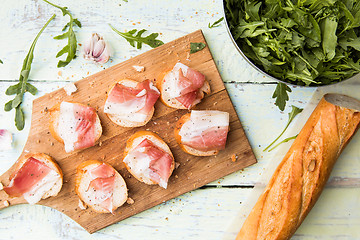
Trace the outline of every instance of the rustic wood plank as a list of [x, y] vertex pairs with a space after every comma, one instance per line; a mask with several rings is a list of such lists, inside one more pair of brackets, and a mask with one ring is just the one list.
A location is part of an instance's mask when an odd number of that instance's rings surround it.
[[[191, 59], [188, 63], [190, 42], [206, 42], [200, 30], [190, 34], [91, 76], [75, 83], [79, 91], [68, 97], [62, 88], [34, 100], [33, 105], [31, 126], [29, 136], [23, 152], [43, 152], [55, 158], [64, 172], [64, 185], [58, 196], [41, 201], [39, 204], [52, 207], [68, 215], [90, 232], [94, 232], [106, 226], [124, 219], [205, 184], [255, 163], [255, 158], [227, 92], [208, 48], [191, 55]], [[177, 144], [173, 136], [173, 129], [176, 122], [186, 111], [167, 108], [160, 101], [155, 105], [156, 113], [152, 121], [143, 127], [137, 128], [124, 128], [117, 126], [108, 119], [103, 112], [106, 93], [111, 86], [120, 79], [129, 78], [139, 81], [147, 79], [156, 79], [158, 74], [172, 67], [178, 61], [183, 62], [203, 73], [209, 82], [212, 92], [202, 103], [198, 105], [196, 109], [216, 109], [230, 112], [230, 129], [226, 151], [221, 151], [217, 156], [207, 157], [196, 157], [184, 153]], [[75, 172], [77, 165], [86, 160], [94, 159], [103, 160], [112, 165], [124, 176], [129, 175], [121, 161], [123, 151], [127, 138], [135, 132], [144, 129], [149, 129], [159, 134], [169, 145], [180, 167], [174, 171], [167, 190], [163, 189], [158, 186], [148, 186], [132, 178], [126, 178], [130, 196], [136, 202], [130, 206], [126, 204], [117, 210], [114, 215], [95, 213], [91, 210], [77, 211], [78, 205], [78, 198], [74, 191], [74, 184]], [[100, 140], [102, 144], [79, 152], [71, 153], [65, 153], [63, 145], [55, 141], [49, 133], [48, 126], [49, 117], [46, 110], [62, 101], [70, 101], [88, 104], [98, 110], [104, 131]], [[25, 202], [6, 198], [6, 194], [0, 191], [0, 200], [7, 199], [13, 205]], [[0, 179], [5, 184], [9, 184], [8, 176], [14, 170], [10, 169]], [[145, 72], [139, 73], [132, 68], [133, 65], [140, 65], [145, 67]], [[236, 162], [231, 161], [231, 156], [236, 154], [238, 158]]]

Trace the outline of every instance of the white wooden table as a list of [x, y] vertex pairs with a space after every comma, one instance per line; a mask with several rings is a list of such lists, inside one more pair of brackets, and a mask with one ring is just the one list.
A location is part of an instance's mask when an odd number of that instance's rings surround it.
[[[68, 17], [63, 17], [60, 11], [39, 0], [2, 0], [0, 10], [0, 58], [5, 63], [0, 65], [0, 128], [10, 129], [15, 141], [13, 150], [0, 152], [0, 173], [5, 172], [14, 162], [22, 151], [28, 134], [30, 122], [31, 103], [33, 99], [58, 88], [128, 59], [150, 49], [147, 45], [140, 50], [133, 48], [122, 38], [114, 33], [107, 24], [110, 23], [120, 31], [145, 28], [151, 32], [159, 32], [161, 41], [167, 42], [199, 29], [203, 30], [209, 46], [259, 163], [240, 171], [139, 214], [90, 235], [66, 215], [46, 207], [25, 205], [14, 206], [0, 211], [0, 239], [195, 239], [224, 239], [225, 235], [242, 205], [249, 197], [255, 184], [270, 162], [277, 155], [263, 152], [264, 147], [272, 141], [286, 123], [290, 105], [305, 107], [317, 89], [293, 87], [289, 102], [284, 112], [279, 111], [271, 98], [276, 83], [257, 72], [237, 52], [228, 35], [224, 22], [217, 28], [209, 29], [207, 25], [223, 17], [222, 0], [183, 0], [179, 1], [153, 0], [116, 0], [80, 0], [76, 1], [64, 0], [53, 0], [56, 4], [69, 7], [74, 16], [80, 20], [84, 27], [76, 30], [78, 42], [83, 44], [93, 31], [101, 34], [111, 45], [114, 51], [111, 61], [103, 65], [98, 65], [85, 61], [81, 56], [82, 45], [78, 49], [78, 57], [64, 68], [57, 68], [56, 53], [67, 43], [52, 39], [68, 21]], [[338, 160], [329, 182], [320, 199], [308, 217], [292, 239], [360, 239], [360, 134], [358, 133]], [[21, 132], [17, 131], [14, 125], [14, 111], [3, 112], [3, 104], [14, 97], [5, 95], [4, 91], [18, 79], [23, 60], [36, 34], [53, 13], [57, 15], [41, 36], [37, 44], [30, 78], [39, 91], [35, 97], [25, 93], [26, 128]], [[345, 92], [360, 88], [360, 79], [332, 87], [320, 89], [324, 92], [341, 89]]]

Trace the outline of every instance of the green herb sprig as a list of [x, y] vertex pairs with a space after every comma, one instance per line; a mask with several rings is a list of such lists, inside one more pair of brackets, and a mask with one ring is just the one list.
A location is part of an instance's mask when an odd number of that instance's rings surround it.
[[286, 103], [289, 99], [288, 93], [286, 92], [292, 92], [291, 88], [289, 88], [286, 84], [279, 82], [278, 83], [272, 96], [272, 98], [275, 98], [275, 105], [282, 111], [285, 109]]
[[211, 28], [209, 29], [220, 26], [220, 24], [224, 19], [224, 17], [222, 17], [216, 21], [212, 24], [210, 26], [210, 22], [208, 25], [208, 28]]
[[136, 29], [123, 33], [114, 28], [110, 23], [109, 25], [112, 30], [124, 38], [129, 42], [132, 47], [135, 47], [135, 42], [137, 43], [136, 45], [137, 49], [141, 49], [143, 43], [144, 44], [151, 46], [149, 47], [155, 48], [159, 46], [164, 44], [161, 40], [155, 39], [157, 38], [159, 34], [157, 33], [152, 33], [146, 37], [142, 37], [142, 34], [148, 30], [143, 29], [139, 31]]
[[268, 150], [270, 151], [267, 152], [270, 152], [276, 148], [280, 145], [284, 143], [288, 142], [294, 139], [297, 139], [295, 138], [299, 135], [297, 133], [297, 135], [290, 137], [286, 138], [280, 142], [275, 145], [275, 146]]
[[49, 4], [61, 10], [63, 14], [63, 16], [68, 15], [70, 18], [69, 22], [63, 27], [62, 31], [64, 31], [68, 28], [68, 31], [60, 35], [54, 37], [54, 39], [60, 40], [63, 39], [67, 38], [68, 42], [66, 46], [61, 50], [57, 53], [56, 58], [57, 58], [67, 53], [67, 57], [66, 57], [65, 61], [61, 60], [59, 60], [57, 67], [60, 68], [60, 67], [64, 67], [70, 63], [76, 56], [77, 42], [76, 36], [74, 32], [73, 28], [75, 25], [81, 28], [81, 24], [80, 21], [72, 16], [67, 7], [61, 7], [50, 2], [46, 0], [42, 0]]
[[190, 45], [190, 54], [196, 53], [196, 52], [200, 51], [206, 47], [206, 44], [202, 42], [191, 42]]
[[5, 111], [9, 111], [15, 108], [16, 112], [15, 113], [15, 125], [19, 131], [23, 130], [25, 125], [24, 114], [21, 105], [23, 100], [23, 96], [25, 92], [29, 92], [34, 96], [37, 92], [37, 88], [31, 84], [27, 82], [31, 68], [31, 65], [33, 61], [34, 54], [33, 54], [37, 41], [41, 34], [48, 25], [55, 17], [55, 13], [46, 23], [42, 28], [35, 38], [31, 46], [29, 51], [24, 60], [19, 79], [19, 83], [11, 86], [5, 91], [6, 95], [12, 95], [16, 94], [15, 98], [6, 103], [4, 109]]
[[[290, 124], [297, 115], [302, 112], [303, 109], [297, 107], [293, 105], [292, 104], [292, 108], [291, 112], [288, 113], [288, 121], [285, 127], [278, 137], [269, 145], [262, 151], [264, 151], [268, 150], [285, 132], [289, 126]], [[279, 145], [278, 143], [277, 147]], [[289, 140], [291, 140], [290, 138]], [[272, 148], [271, 150], [273, 150]]]

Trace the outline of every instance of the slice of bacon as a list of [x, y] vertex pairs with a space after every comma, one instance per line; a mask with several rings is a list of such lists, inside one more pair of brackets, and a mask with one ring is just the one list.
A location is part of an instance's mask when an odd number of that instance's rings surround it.
[[180, 67], [179, 72], [178, 86], [180, 89], [180, 94], [181, 96], [191, 92], [199, 90], [204, 84], [205, 80], [205, 76], [199, 72], [191, 68], [187, 68], [186, 73], [184, 76], [183, 71]]
[[138, 83], [135, 88], [128, 87], [118, 83], [116, 84], [109, 94], [107, 101], [108, 103], [112, 103], [121, 104], [124, 109], [129, 109], [127, 113], [136, 112], [144, 114], [148, 114], [151, 110], [160, 95], [159, 91], [154, 87], [150, 80], [145, 80], [145, 81]]
[[173, 162], [171, 155], [164, 151], [158, 147], [152, 142], [146, 138], [135, 148], [135, 150], [139, 148], [144, 148], [143, 153], [150, 157], [151, 160], [149, 165], [149, 169], [152, 170], [151, 176], [153, 181], [157, 182], [155, 183], [160, 183], [160, 180], [167, 182], [171, 174], [171, 170], [172, 160]]
[[201, 133], [202, 134], [191, 139], [192, 140], [182, 142], [183, 144], [191, 147], [198, 150], [204, 151], [217, 150], [221, 150], [225, 149], [226, 141], [227, 140], [228, 128], [227, 126], [216, 126], [218, 127], [213, 127], [208, 129]]
[[4, 187], [4, 191], [10, 196], [14, 197], [18, 197], [32, 190], [32, 188], [51, 172], [55, 170], [53, 170], [42, 162], [30, 156], [17, 172], [14, 173], [10, 178], [10, 182], [8, 186]]
[[115, 170], [106, 164], [101, 164], [89, 172], [90, 176], [94, 179], [91, 181], [87, 190], [89, 192], [90, 199], [94, 204], [98, 204], [110, 212], [112, 212], [113, 193], [114, 189], [115, 181]]
[[80, 149], [87, 148], [95, 145], [96, 140], [95, 137], [95, 131], [96, 113], [95, 109], [90, 107], [78, 104], [74, 104], [74, 115], [77, 122], [76, 121], [75, 131], [77, 132], [78, 136], [78, 140], [74, 144], [74, 148], [75, 150]]
[[202, 73], [187, 66], [181, 63], [177, 63], [174, 67], [172, 71], [176, 80], [177, 82], [175, 86], [179, 89], [176, 89], [174, 93], [176, 92], [175, 99], [179, 101], [183, 106], [189, 109], [193, 106], [197, 104], [204, 96], [201, 89], [204, 85], [205, 81], [205, 77]]

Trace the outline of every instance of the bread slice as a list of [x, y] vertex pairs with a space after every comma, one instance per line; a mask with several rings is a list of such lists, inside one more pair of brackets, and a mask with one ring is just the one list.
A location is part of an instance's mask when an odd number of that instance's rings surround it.
[[184, 115], [177, 121], [174, 131], [175, 138], [182, 150], [189, 154], [196, 156], [210, 156], [218, 154], [219, 151], [217, 150], [203, 151], [195, 149], [186, 145], [182, 144], [181, 137], [179, 134], [180, 130], [184, 123], [185, 123], [190, 120], [191, 113], [188, 113]]
[[[125, 182], [121, 175], [110, 165], [101, 161], [95, 160], [89, 160], [80, 164], [77, 168], [76, 176], [75, 181], [75, 190], [77, 194], [83, 203], [92, 208], [95, 212], [102, 213], [107, 213], [112, 212], [116, 210], [117, 208], [121, 206], [127, 201], [128, 197], [128, 190]], [[114, 169], [115, 173], [115, 182], [114, 189], [112, 197], [112, 207], [113, 205], [112, 211], [106, 209], [98, 204], [93, 203], [89, 200], [87, 192], [89, 187], [90, 182], [93, 180], [88, 172], [102, 164], [105, 164], [109, 166]]]
[[[61, 143], [64, 143], [64, 140], [62, 139], [58, 130], [59, 121], [60, 109], [61, 102], [57, 104], [49, 110], [50, 114], [49, 128], [50, 130], [51, 135], [58, 141]], [[95, 141], [96, 143], [101, 136], [102, 134], [102, 128], [100, 120], [97, 114], [96, 113], [95, 130]], [[86, 106], [86, 105], [80, 103], [68, 102], [70, 103]]]
[[[137, 118], [131, 114], [125, 117], [122, 115], [113, 114], [105, 113], [111, 121], [120, 126], [125, 127], [137, 127], [146, 125], [151, 119], [154, 113], [155, 108], [153, 107], [152, 109], [144, 121], [133, 121]], [[136, 81], [131, 79], [122, 79], [113, 85], [108, 91], [106, 100], [113, 89], [117, 83], [121, 84], [127, 87], [136, 88], [136, 87], [139, 82]]]
[[[170, 149], [166, 143], [156, 134], [152, 132], [148, 131], [139, 131], [134, 134], [127, 140], [126, 147], [124, 151], [124, 160], [128, 154], [141, 143], [144, 139], [148, 139], [158, 147], [167, 153], [172, 157], [172, 161], [170, 169], [170, 176], [174, 169], [175, 165], [175, 163], [173, 155]], [[123, 160], [124, 163], [128, 171], [138, 180], [144, 183], [150, 185], [157, 184], [159, 183], [155, 182], [151, 179], [146, 176], [137, 174], [134, 169], [130, 166]]]
[[[54, 177], [50, 181], [51, 184], [47, 184], [46, 188], [40, 190], [45, 193], [38, 192], [36, 195], [36, 193], [40, 189], [38, 188], [30, 190], [31, 194], [26, 194], [32, 196], [24, 196], [25, 200], [26, 200], [31, 204], [35, 204], [41, 199], [45, 199], [52, 196], [56, 196], [60, 191], [62, 187], [63, 181], [63, 174], [61, 169], [58, 165], [53, 158], [43, 153], [28, 153], [22, 157], [17, 161], [13, 172], [10, 176], [10, 180], [14, 178], [19, 169], [23, 166], [28, 159], [32, 157], [41, 162], [45, 165], [51, 169], [55, 171]], [[40, 199], [36, 199], [37, 194], [37, 198], [41, 198]]]
[[[166, 106], [177, 109], [188, 109], [180, 103], [176, 98], [171, 98], [167, 90], [167, 82], [165, 81], [166, 77], [171, 71], [172, 70], [168, 70], [161, 73], [158, 78], [156, 82], [156, 87], [160, 90], [161, 96], [160, 94], [160, 99]], [[200, 88], [199, 93], [201, 97], [201, 99], [197, 100], [191, 107], [190, 109], [194, 107], [196, 104], [200, 103], [202, 98], [204, 98], [205, 93], [208, 94], [211, 92], [209, 82], [205, 79], [204, 85]]]

